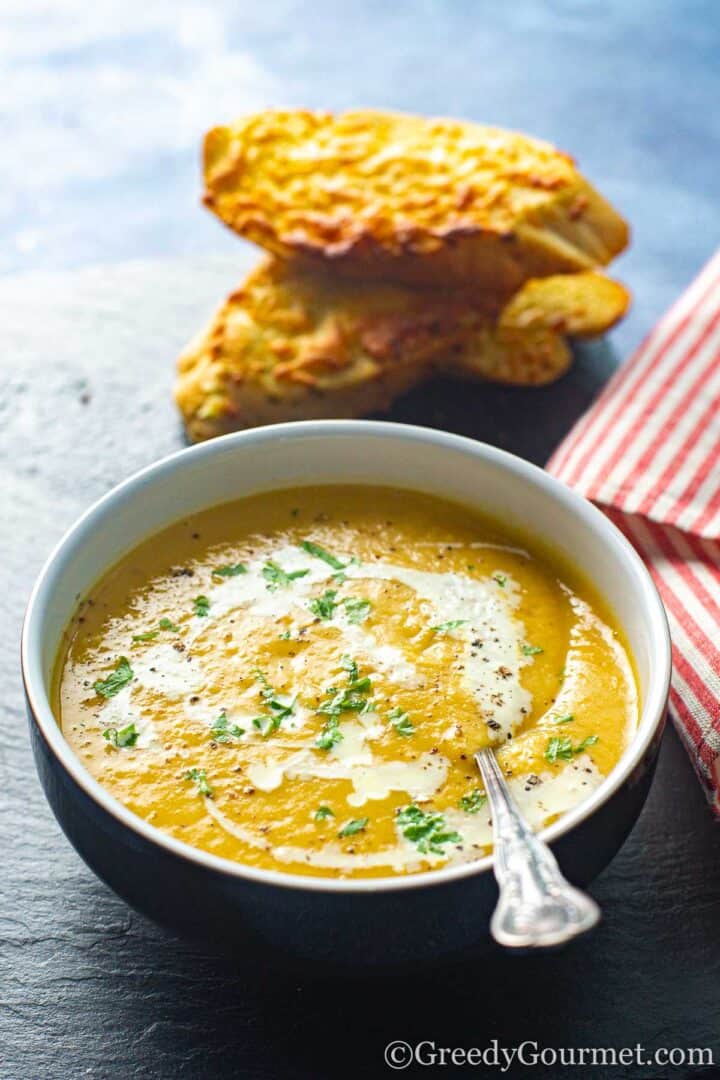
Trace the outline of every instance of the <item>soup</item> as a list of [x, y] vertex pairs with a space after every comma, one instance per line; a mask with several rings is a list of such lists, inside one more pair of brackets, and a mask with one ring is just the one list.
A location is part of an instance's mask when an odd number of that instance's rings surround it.
[[549, 823], [591, 794], [616, 763], [636, 728], [638, 705], [633, 669], [620, 632], [589, 587], [531, 542], [459, 506], [405, 490], [344, 486], [276, 491], [220, 506], [178, 522], [128, 554], [85, 599], [68, 629], [56, 672], [54, 701], [64, 735], [93, 776], [134, 813], [182, 842], [246, 865], [303, 874], [359, 878], [412, 873], [475, 859], [491, 851], [492, 826], [483, 787], [472, 754], [492, 744], [517, 800], [535, 828]]

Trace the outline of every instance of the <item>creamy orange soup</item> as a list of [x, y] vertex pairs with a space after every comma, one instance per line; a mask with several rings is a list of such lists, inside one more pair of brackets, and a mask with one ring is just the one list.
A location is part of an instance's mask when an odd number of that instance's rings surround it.
[[491, 850], [492, 832], [487, 802], [472, 753], [491, 743], [527, 818], [538, 828], [587, 798], [614, 766], [635, 729], [638, 709], [634, 673], [619, 630], [586, 586], [531, 543], [455, 505], [406, 491], [360, 487], [320, 487], [266, 494], [216, 508], [177, 523], [130, 553], [85, 599], [68, 631], [56, 675], [55, 706], [65, 736], [94, 777], [133, 812], [179, 840], [246, 865], [307, 874], [357, 877], [412, 873], [477, 858]]

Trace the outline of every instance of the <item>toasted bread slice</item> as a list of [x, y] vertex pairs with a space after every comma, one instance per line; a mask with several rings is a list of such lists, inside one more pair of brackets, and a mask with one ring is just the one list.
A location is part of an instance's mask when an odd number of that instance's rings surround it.
[[480, 326], [464, 336], [462, 342], [454, 347], [452, 358], [439, 361], [438, 370], [464, 377], [517, 385], [537, 386], [554, 381], [568, 369], [572, 356], [565, 337], [588, 338], [604, 333], [624, 317], [630, 302], [630, 294], [621, 284], [595, 272], [585, 272], [572, 275], [558, 275], [529, 281], [506, 303], [488, 326]]
[[623, 317], [630, 303], [630, 294], [620, 283], [598, 273], [587, 272], [574, 275], [561, 275], [528, 281], [504, 306], [499, 319], [499, 325], [506, 329], [527, 330], [538, 328], [551, 329], [571, 337], [592, 337], [603, 333]]
[[[555, 306], [543, 305], [543, 290], [531, 282], [533, 325], [521, 325], [527, 307], [518, 296], [504, 309], [498, 295], [481, 291], [432, 293], [391, 284], [355, 282], [302, 271], [295, 265], [267, 258], [227, 300], [206, 329], [181, 355], [175, 395], [191, 439], [199, 440], [240, 428], [293, 419], [358, 416], [388, 408], [394, 399], [418, 383], [436, 374], [537, 386], [557, 379], [570, 365], [571, 354], [564, 336], [554, 325], [562, 315], [563, 295], [570, 295], [564, 321], [583, 331], [582, 312], [589, 312], [586, 327], [598, 328], [600, 321], [593, 294], [606, 295], [606, 279], [594, 273], [580, 275], [570, 291], [551, 278], [542, 283]], [[626, 293], [618, 286], [624, 302], [615, 304], [615, 319], [624, 311]], [[607, 326], [612, 321], [610, 304], [604, 304]]]
[[205, 202], [232, 230], [285, 258], [299, 258], [351, 277], [388, 279], [412, 285], [446, 288], [465, 286], [488, 288], [509, 295], [529, 278], [588, 269], [606, 264], [627, 245], [627, 224], [578, 172], [571, 158], [546, 143], [515, 133], [466, 122], [371, 111], [338, 114], [300, 110], [268, 110], [209, 131], [204, 144]]

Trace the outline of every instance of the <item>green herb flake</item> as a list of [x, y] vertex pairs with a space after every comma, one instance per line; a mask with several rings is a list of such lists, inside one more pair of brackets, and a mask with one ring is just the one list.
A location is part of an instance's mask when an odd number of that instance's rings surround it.
[[195, 597], [193, 601], [194, 614], [198, 617], [206, 617], [209, 615], [210, 605], [209, 599], [203, 595]]
[[121, 657], [118, 662], [114, 670], [106, 679], [97, 681], [93, 684], [93, 688], [96, 694], [105, 698], [111, 698], [120, 692], [133, 679], [134, 675], [133, 671], [126, 657]]
[[294, 714], [295, 698], [289, 704], [280, 701], [275, 691], [270, 685], [267, 679], [262, 672], [258, 671], [255, 676], [262, 685], [261, 695], [270, 711], [253, 718], [252, 722], [253, 726], [265, 738], [280, 728], [283, 719]]
[[329, 751], [334, 748], [337, 744], [343, 740], [343, 735], [339, 728], [339, 720], [337, 715], [331, 715], [328, 718], [322, 730], [315, 741], [315, 745], [320, 749], [325, 751]]
[[524, 644], [521, 650], [523, 655], [528, 656], [538, 655], [543, 653], [544, 649], [541, 647], [533, 645]]
[[559, 760], [571, 760], [573, 753], [572, 741], [570, 737], [561, 737], [557, 736], [550, 739], [545, 751], [544, 756], [547, 761], [554, 764]]
[[305, 540], [298, 546], [308, 554], [323, 561], [337, 571], [341, 571], [346, 569], [346, 564], [325, 549], [311, 541]]
[[460, 799], [458, 804], [459, 808], [469, 813], [474, 814], [478, 813], [481, 808], [487, 803], [487, 796], [478, 789], [474, 790]]
[[207, 779], [206, 770], [202, 768], [193, 767], [185, 773], [185, 780], [194, 782], [197, 787], [198, 794], [202, 795], [209, 798], [213, 798], [213, 789]]
[[238, 738], [245, 734], [245, 729], [241, 728], [237, 725], [230, 725], [225, 709], [224, 709], [214, 722], [210, 730], [215, 742], [220, 743], [225, 743], [230, 742], [233, 737]]
[[266, 738], [281, 726], [281, 718], [276, 715], [262, 714], [252, 719], [253, 725], [260, 733], [263, 738]]
[[317, 710], [320, 714], [331, 716], [339, 716], [342, 712], [349, 711], [365, 712], [370, 711], [369, 704], [364, 696], [371, 687], [371, 683], [369, 677], [350, 684], [347, 688], [336, 691], [330, 699], [324, 702]]
[[554, 719], [555, 724], [564, 724], [568, 723], [573, 722], [575, 718], [573, 714], [568, 714]]
[[278, 564], [269, 559], [262, 568], [262, 575], [267, 583], [267, 589], [271, 591], [275, 591], [280, 587], [288, 587], [292, 582], [309, 574], [309, 569], [302, 569], [290, 572], [286, 572]]
[[501, 588], [505, 588], [507, 581], [506, 576], [499, 573], [492, 574], [493, 579]]
[[591, 735], [580, 742], [577, 746], [573, 746], [571, 738], [567, 736], [562, 737], [558, 736], [552, 737], [549, 741], [544, 754], [545, 759], [552, 764], [558, 761], [569, 761], [575, 756], [581, 753], [589, 746], [595, 745], [598, 741], [599, 736]]
[[415, 732], [415, 728], [411, 721], [408, 713], [399, 707], [394, 707], [388, 714], [388, 718], [396, 732], [403, 736], [412, 736]]
[[344, 655], [341, 660], [341, 667], [348, 672], [351, 681], [357, 680], [359, 673], [357, 663], [348, 656]]
[[324, 805], [319, 807], [318, 807], [313, 816], [316, 821], [322, 821], [336, 816], [329, 806]]
[[360, 677], [357, 663], [348, 656], [343, 656], [341, 666], [348, 676], [346, 687], [339, 689], [335, 686], [327, 688], [328, 699], [321, 704], [315, 712], [328, 718], [315, 743], [317, 747], [326, 751], [331, 749], [341, 741], [343, 736], [339, 728], [339, 719], [344, 712], [353, 711], [364, 714], [373, 710], [375, 706], [366, 696], [372, 691], [372, 680], [367, 676]]
[[180, 627], [176, 625], [167, 617], [163, 617], [158, 624], [158, 629], [151, 630], [140, 634], [134, 635], [132, 638], [133, 642], [144, 642], [153, 640], [159, 636], [160, 631], [170, 631], [176, 633], [180, 632]]
[[372, 606], [371, 602], [367, 599], [355, 598], [345, 598], [343, 602], [349, 623], [360, 624], [367, 618], [371, 610]]
[[446, 634], [456, 629], [465, 624], [468, 621], [464, 619], [455, 619], [453, 620], [449, 620], [440, 624], [431, 627], [432, 631], [437, 634]]
[[343, 838], [354, 836], [365, 829], [369, 822], [369, 818], [365, 817], [366, 818], [352, 819], [337, 833], [338, 837]]
[[278, 635], [280, 640], [291, 640], [291, 634], [290, 630], [286, 630]]
[[229, 578], [241, 575], [247, 573], [247, 567], [243, 562], [219, 567], [213, 569], [212, 574], [214, 576], [222, 578]]
[[308, 606], [310, 611], [319, 618], [326, 621], [332, 619], [337, 605], [336, 600], [337, 590], [327, 589], [322, 596], [311, 600]]
[[116, 748], [133, 748], [139, 736], [134, 722], [121, 729], [111, 727], [103, 731], [103, 737]]
[[410, 805], [398, 811], [396, 820], [401, 828], [404, 837], [417, 845], [418, 851], [425, 854], [430, 853], [441, 855], [445, 854], [443, 845], [450, 843], [462, 843], [462, 837], [456, 831], [449, 831], [442, 814], [435, 812], [423, 812], [415, 803]]

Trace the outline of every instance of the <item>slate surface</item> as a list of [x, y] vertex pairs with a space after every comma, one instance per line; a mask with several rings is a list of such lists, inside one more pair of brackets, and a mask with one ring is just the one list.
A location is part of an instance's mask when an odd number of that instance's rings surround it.
[[[515, 1046], [528, 1039], [549, 1047], [580, 1046], [711, 1047], [720, 1062], [720, 837], [673, 731], [666, 738], [650, 802], [622, 852], [592, 888], [606, 919], [594, 936], [555, 956], [491, 959], [377, 982], [328, 982], [315, 974], [221, 955], [172, 938], [131, 911], [92, 875], [67, 844], [45, 803], [31, 762], [18, 677], [17, 644], [23, 605], [42, 560], [81, 509], [134, 470], [183, 444], [170, 396], [173, 355], [247, 264], [250, 254], [240, 247], [236, 256], [137, 264], [58, 275], [25, 276], [0, 284], [0, 315], [6, 359], [0, 390], [0, 473], [4, 495], [0, 595], [3, 611], [0, 662], [0, 851], [0, 1077], [4, 1080], [54, 1080], [79, 1077], [250, 1078], [369, 1077], [389, 1075], [382, 1062], [383, 1047], [393, 1039], [436, 1041], [438, 1046]], [[393, 416], [485, 437], [541, 461], [597, 387], [615, 361], [603, 343], [581, 353], [573, 373], [555, 388], [539, 394], [438, 384], [399, 403]], [[690, 1077], [694, 1067], [599, 1067], [583, 1075], [598, 1077]], [[505, 1075], [553, 1077], [582, 1074], [540, 1067]], [[404, 1074], [428, 1075], [427, 1067]]]

